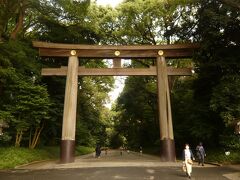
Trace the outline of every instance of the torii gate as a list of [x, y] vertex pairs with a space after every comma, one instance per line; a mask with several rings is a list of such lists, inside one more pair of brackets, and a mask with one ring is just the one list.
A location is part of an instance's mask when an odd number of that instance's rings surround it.
[[[61, 152], [60, 159], [61, 163], [67, 163], [74, 162], [75, 138], [77, 101], [78, 79], [78, 75], [85, 76], [157, 76], [158, 96], [158, 108], [160, 132], [161, 152], [161, 161], [176, 161], [173, 127], [168, 79], [168, 75], [183, 76], [192, 75], [191, 69], [187, 68], [173, 68], [167, 67], [165, 58], [178, 58], [191, 57], [194, 50], [199, 48], [198, 44], [159, 45], [134, 45], [130, 46], [112, 45], [88, 45], [66, 44], [51, 43], [34, 41], [32, 46], [39, 48], [39, 55], [47, 57], [68, 57], [68, 67], [54, 68], [42, 68], [42, 76], [67, 76], [65, 94], [64, 109], [62, 129], [61, 148]], [[156, 66], [152, 66], [149, 68], [122, 68], [120, 59], [132, 58], [156, 58]], [[114, 59], [114, 68], [86, 68], [83, 66], [79, 66], [79, 62], [78, 57], [87, 58]]]

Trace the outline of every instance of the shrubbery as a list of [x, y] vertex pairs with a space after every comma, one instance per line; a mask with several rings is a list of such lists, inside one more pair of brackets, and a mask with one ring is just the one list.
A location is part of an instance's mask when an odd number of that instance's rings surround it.
[[[24, 164], [36, 161], [47, 160], [54, 159], [58, 159], [60, 154], [60, 149], [61, 148], [53, 146], [55, 147], [46, 147], [39, 149], [20, 148], [12, 147], [0, 148], [0, 169], [14, 168], [15, 167]], [[81, 155], [90, 153], [94, 151], [94, 148], [82, 146], [77, 146], [76, 148], [75, 155]]]

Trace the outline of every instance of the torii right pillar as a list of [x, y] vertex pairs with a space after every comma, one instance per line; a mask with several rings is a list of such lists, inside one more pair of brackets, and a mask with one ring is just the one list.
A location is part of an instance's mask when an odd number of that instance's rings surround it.
[[172, 117], [171, 110], [170, 96], [168, 80], [167, 67], [165, 59], [165, 58], [162, 51], [157, 58], [156, 62], [157, 66], [157, 76], [158, 96], [158, 113], [160, 130], [160, 134], [161, 156], [161, 160], [164, 161], [172, 162], [176, 161], [175, 146], [173, 131]]

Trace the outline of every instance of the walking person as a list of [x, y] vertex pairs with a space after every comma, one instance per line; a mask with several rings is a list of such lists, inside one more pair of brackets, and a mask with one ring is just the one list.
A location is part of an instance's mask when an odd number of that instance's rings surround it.
[[108, 147], [106, 147], [105, 150], [105, 155], [109, 154], [108, 153]]
[[202, 143], [200, 142], [198, 146], [196, 147], [196, 151], [198, 159], [198, 165], [202, 164], [200, 165], [204, 166], [204, 160], [206, 155], [205, 150]]
[[120, 153], [121, 157], [123, 155], [123, 151], [124, 149], [122, 145], [120, 148]]
[[100, 158], [101, 152], [101, 148], [99, 144], [98, 143], [95, 149], [96, 157], [96, 158]]
[[141, 156], [143, 152], [142, 147], [143, 146], [140, 146], [140, 154]]
[[187, 175], [190, 180], [191, 178], [192, 169], [193, 161], [191, 160], [195, 160], [194, 156], [189, 146], [189, 144], [185, 144], [185, 149], [183, 151], [183, 164], [186, 168], [186, 175]]

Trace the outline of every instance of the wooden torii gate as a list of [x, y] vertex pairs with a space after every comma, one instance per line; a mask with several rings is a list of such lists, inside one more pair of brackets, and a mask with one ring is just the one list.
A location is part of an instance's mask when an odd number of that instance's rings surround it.
[[[64, 109], [62, 129], [61, 150], [60, 159], [61, 163], [69, 163], [74, 161], [75, 137], [77, 100], [78, 80], [78, 75], [85, 76], [157, 76], [158, 96], [158, 108], [160, 132], [161, 152], [161, 157], [162, 161], [176, 161], [173, 127], [168, 79], [168, 76], [186, 76], [192, 74], [191, 69], [187, 68], [173, 68], [167, 67], [165, 58], [178, 58], [191, 57], [195, 49], [199, 48], [198, 44], [161, 45], [143, 45], [125, 46], [117, 45], [119, 46], [111, 45], [88, 45], [66, 44], [51, 43], [34, 41], [32, 46], [39, 48], [39, 55], [46, 57], [68, 57], [68, 66], [59, 68], [42, 68], [42, 76], [67, 76], [65, 94]], [[156, 58], [156, 66], [152, 66], [149, 68], [122, 68], [120, 59], [132, 58]], [[79, 62], [78, 57], [83, 58], [89, 58], [112, 59], [114, 60], [114, 68], [86, 68], [83, 66], [79, 66]]]

